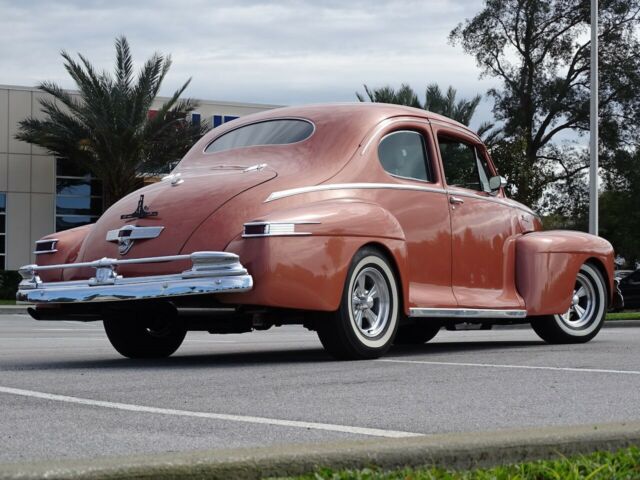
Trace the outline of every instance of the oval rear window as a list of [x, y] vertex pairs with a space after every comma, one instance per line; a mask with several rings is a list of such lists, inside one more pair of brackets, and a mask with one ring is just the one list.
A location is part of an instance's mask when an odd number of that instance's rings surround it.
[[206, 147], [205, 152], [212, 153], [233, 149], [254, 146], [292, 144], [309, 138], [313, 132], [314, 128], [313, 124], [307, 121], [294, 119], [284, 119], [282, 120], [270, 120], [251, 124], [240, 127], [222, 135]]

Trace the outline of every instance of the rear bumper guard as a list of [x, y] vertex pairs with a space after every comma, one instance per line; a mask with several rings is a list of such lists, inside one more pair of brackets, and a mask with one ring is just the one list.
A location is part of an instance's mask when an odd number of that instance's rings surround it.
[[[90, 303], [167, 298], [179, 296], [250, 291], [253, 286], [252, 278], [241, 264], [237, 255], [227, 252], [213, 252], [205, 251], [181, 255], [120, 260], [105, 258], [89, 262], [41, 266], [29, 265], [20, 268], [19, 272], [22, 277], [16, 297], [19, 302], [47, 304]], [[192, 268], [177, 274], [137, 277], [127, 277], [117, 274], [117, 267], [121, 265], [162, 263], [191, 259]], [[70, 268], [96, 268], [95, 276], [87, 280], [52, 282], [43, 282], [37, 274], [43, 271]]]

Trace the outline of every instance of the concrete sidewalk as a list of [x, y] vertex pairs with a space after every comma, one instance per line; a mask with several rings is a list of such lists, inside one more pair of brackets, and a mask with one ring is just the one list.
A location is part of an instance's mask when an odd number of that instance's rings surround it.
[[104, 458], [94, 460], [29, 463], [0, 465], [0, 479], [38, 479], [42, 478], [73, 479], [87, 478], [94, 479], [139, 478], [167, 479], [196, 478], [225, 479], [258, 479], [266, 477], [293, 475], [311, 472], [320, 467], [328, 467], [333, 469], [375, 467], [387, 469], [409, 466], [436, 466], [464, 469], [586, 453], [602, 450], [611, 450], [640, 444], [640, 422], [623, 423], [462, 434], [442, 434], [402, 439], [357, 441], [299, 445], [289, 445], [265, 448], [223, 450], [130, 457]]

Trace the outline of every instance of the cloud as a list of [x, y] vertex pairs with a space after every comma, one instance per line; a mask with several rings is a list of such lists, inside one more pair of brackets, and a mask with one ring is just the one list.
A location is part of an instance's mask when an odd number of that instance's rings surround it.
[[[371, 86], [410, 84], [420, 92], [431, 82], [453, 86], [465, 97], [484, 92], [495, 83], [489, 79], [478, 80], [479, 71], [472, 58], [448, 43], [448, 34], [457, 23], [474, 15], [482, 6], [482, 0], [414, 0], [324, 1], [302, 0], [272, 1], [236, 0], [232, 2], [215, 0], [161, 1], [80, 1], [0, 0], [0, 83], [33, 85], [43, 80], [53, 80], [69, 88], [74, 87], [62, 66], [59, 51], [81, 52], [100, 68], [111, 70], [114, 56], [113, 41], [117, 35], [126, 34], [138, 63], [157, 51], [171, 54], [174, 62], [161, 94], [168, 95], [188, 78], [194, 77], [187, 94], [199, 98], [281, 104], [355, 100], [355, 90], [362, 91], [363, 82]], [[476, 122], [488, 118], [490, 104], [484, 102]]]

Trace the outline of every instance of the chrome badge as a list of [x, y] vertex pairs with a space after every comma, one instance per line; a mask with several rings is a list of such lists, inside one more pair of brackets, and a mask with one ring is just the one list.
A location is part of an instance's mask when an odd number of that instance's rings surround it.
[[126, 225], [117, 230], [112, 230], [107, 233], [106, 240], [109, 241], [117, 242], [120, 255], [124, 255], [129, 252], [136, 240], [152, 239], [158, 237], [164, 228], [163, 226], [144, 227], [140, 227], [133, 225]]

